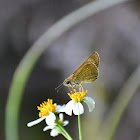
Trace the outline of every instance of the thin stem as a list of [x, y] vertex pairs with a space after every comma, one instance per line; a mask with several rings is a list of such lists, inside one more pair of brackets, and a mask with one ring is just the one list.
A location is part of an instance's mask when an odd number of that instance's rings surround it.
[[62, 131], [60, 132], [66, 139], [70, 140], [69, 139], [66, 134]]
[[81, 126], [80, 115], [78, 115], [78, 123], [79, 135], [79, 140], [82, 140], [82, 135]]
[[58, 122], [57, 124], [58, 126], [61, 130], [63, 135], [69, 140], [73, 140], [71, 136], [69, 134], [64, 128], [65, 127], [62, 127]]

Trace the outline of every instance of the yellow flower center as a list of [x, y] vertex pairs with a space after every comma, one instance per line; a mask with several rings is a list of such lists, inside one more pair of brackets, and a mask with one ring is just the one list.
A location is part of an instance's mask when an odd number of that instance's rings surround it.
[[39, 105], [41, 106], [37, 106], [37, 109], [40, 110], [39, 115], [39, 117], [48, 116], [49, 114], [49, 112], [53, 112], [54, 113], [57, 106], [53, 104], [53, 100], [51, 99], [47, 99], [49, 100], [45, 101], [41, 104]]
[[81, 92], [81, 86], [79, 89], [79, 92], [76, 91], [76, 89], [74, 89], [74, 93], [73, 94], [71, 90], [71, 93], [68, 93], [68, 94], [73, 101], [76, 102], [82, 102], [84, 97], [86, 96], [87, 91], [86, 89], [85, 93], [83, 87]]

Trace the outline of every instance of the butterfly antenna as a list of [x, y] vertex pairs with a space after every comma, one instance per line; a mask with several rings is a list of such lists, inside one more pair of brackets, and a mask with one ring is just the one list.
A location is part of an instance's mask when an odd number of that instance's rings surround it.
[[63, 83], [61, 84], [57, 87], [55, 89], [58, 93], [59, 91], [63, 86]]

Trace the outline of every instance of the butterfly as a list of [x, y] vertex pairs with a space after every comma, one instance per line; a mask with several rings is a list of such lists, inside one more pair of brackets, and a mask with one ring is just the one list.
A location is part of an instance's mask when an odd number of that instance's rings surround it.
[[58, 87], [58, 88], [62, 85], [63, 85], [74, 88], [80, 86], [82, 86], [83, 83], [90, 83], [96, 80], [98, 76], [99, 72], [98, 68], [99, 62], [99, 54], [96, 52], [93, 53], [93, 54], [86, 59], [80, 67], [75, 70], [73, 74], [68, 77], [68, 78], [63, 81], [63, 83], [59, 86]]

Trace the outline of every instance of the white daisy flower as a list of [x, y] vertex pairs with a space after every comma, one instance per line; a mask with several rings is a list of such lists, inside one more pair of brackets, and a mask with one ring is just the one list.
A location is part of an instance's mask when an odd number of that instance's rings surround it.
[[38, 110], [40, 110], [39, 115], [40, 118], [31, 122], [28, 123], [27, 126], [30, 127], [39, 123], [44, 120], [45, 120], [47, 124], [53, 124], [55, 122], [56, 118], [55, 112], [56, 113], [64, 112], [65, 108], [65, 105], [61, 106], [56, 104], [55, 102], [53, 105], [53, 100], [51, 99], [47, 99], [49, 100], [45, 101], [41, 104], [39, 105], [41, 106], [37, 106]]
[[[48, 131], [46, 130], [52, 129], [50, 133], [50, 135], [54, 137], [58, 135], [58, 134], [62, 132], [60, 131], [59, 130], [59, 126], [58, 128], [57, 123], [53, 122], [54, 123], [51, 122], [46, 123], [49, 125], [47, 126], [42, 130], [44, 131]], [[65, 126], [70, 122], [66, 120], [64, 122], [63, 119], [63, 115], [61, 112], [59, 115], [59, 120], [57, 120], [60, 125]]]
[[74, 89], [74, 93], [73, 94], [71, 90], [71, 93], [68, 93], [68, 94], [72, 100], [67, 103], [65, 107], [65, 113], [71, 116], [72, 114], [72, 110], [74, 114], [75, 115], [79, 115], [84, 113], [84, 108], [82, 104], [84, 102], [88, 105], [89, 111], [90, 112], [95, 108], [95, 104], [94, 100], [90, 97], [85, 97], [87, 92], [87, 89], [84, 93], [84, 91], [83, 87], [81, 92], [81, 86], [79, 89], [79, 92], [76, 91], [76, 89]]

